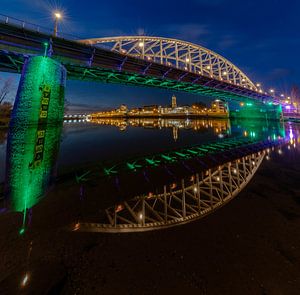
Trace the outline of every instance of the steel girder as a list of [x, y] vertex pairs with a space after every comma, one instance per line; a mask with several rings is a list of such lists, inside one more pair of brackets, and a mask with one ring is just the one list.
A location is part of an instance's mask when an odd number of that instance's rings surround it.
[[118, 37], [113, 37], [97, 38], [82, 40], [79, 42], [92, 45], [101, 45], [114, 51], [124, 54], [166, 65], [194, 73], [207, 76], [221, 81], [225, 81], [232, 84], [245, 87], [249, 89], [258, 91], [258, 90], [254, 83], [237, 67], [229, 61], [220, 55], [204, 47], [188, 42], [180, 40], [168, 38], [141, 36], [122, 36]]
[[[168, 71], [163, 75], [158, 77], [149, 75], [106, 68], [98, 67], [89, 67], [71, 63], [64, 62], [67, 72], [68, 79], [99, 82], [106, 83], [122, 84], [134, 86], [151, 87], [170, 89], [174, 91], [185, 92], [218, 98], [226, 100], [245, 101], [251, 100], [261, 104], [270, 100], [270, 97], [258, 94], [257, 92], [243, 88], [237, 88], [236, 86], [215, 80], [206, 80], [209, 78], [198, 76], [200, 77], [186, 77], [186, 81], [184, 81], [182, 76], [178, 80], [169, 78], [167, 78]], [[3, 71], [20, 73], [26, 57], [31, 55], [16, 54], [11, 52], [5, 52], [4, 50], [0, 50], [0, 70]]]
[[93, 81], [98, 82], [121, 84], [136, 86], [163, 88], [181, 92], [185, 92], [218, 98], [226, 100], [241, 101], [246, 101], [254, 99], [256, 103], [262, 104], [268, 100], [259, 96], [257, 96], [255, 92], [251, 91], [247, 93], [247, 89], [233, 89], [234, 85], [226, 85], [226, 83], [215, 83], [218, 81], [208, 81], [205, 83], [199, 83], [199, 79], [193, 83], [186, 81], [169, 79], [164, 77], [157, 77], [122, 71], [109, 70], [100, 68], [93, 68], [87, 69], [71, 65], [67, 65], [68, 75], [69, 79]]

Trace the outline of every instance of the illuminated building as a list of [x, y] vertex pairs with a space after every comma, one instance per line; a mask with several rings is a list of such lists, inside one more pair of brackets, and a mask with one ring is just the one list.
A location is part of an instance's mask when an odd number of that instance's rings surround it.
[[176, 108], [177, 106], [176, 97], [174, 94], [172, 97], [172, 108]]
[[211, 110], [214, 112], [223, 113], [227, 113], [228, 111], [228, 107], [227, 103], [221, 100], [217, 99], [213, 101], [211, 105]]
[[120, 117], [190, 117], [199, 117], [203, 116], [220, 117], [226, 118], [229, 116], [228, 107], [226, 103], [220, 100], [215, 100], [212, 105], [211, 109], [200, 107], [195, 105], [191, 106], [187, 105], [179, 106], [177, 104], [177, 100], [174, 94], [171, 99], [171, 106], [163, 107], [164, 106], [152, 105], [144, 106], [141, 108], [134, 108], [128, 111], [127, 106], [123, 105], [118, 109], [110, 111], [91, 114], [91, 117], [96, 119], [97, 118]]

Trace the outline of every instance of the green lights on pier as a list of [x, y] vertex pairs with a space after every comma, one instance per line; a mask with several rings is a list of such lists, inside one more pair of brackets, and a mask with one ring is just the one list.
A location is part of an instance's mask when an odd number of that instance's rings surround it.
[[26, 223], [26, 216], [29, 209], [36, 205], [46, 192], [53, 170], [53, 166], [55, 162], [59, 147], [64, 108], [65, 68], [50, 58], [40, 56], [29, 58], [25, 63], [18, 90], [9, 131], [7, 149], [7, 168], [8, 193], [11, 211], [23, 212], [23, 225], [19, 232], [21, 234], [25, 233]]
[[22, 235], [25, 233], [25, 228], [22, 227], [19, 231], [19, 234]]
[[43, 44], [45, 48], [44, 53], [44, 57], [48, 56], [47, 55], [48, 49], [49, 44], [46, 42], [43, 43]]
[[[63, 118], [64, 106], [64, 94], [66, 75], [66, 70], [62, 65], [48, 57], [38, 56], [29, 58], [24, 64], [13, 112], [12, 120], [12, 124], [21, 124], [27, 126], [40, 123], [51, 124], [61, 123]], [[45, 116], [40, 118], [40, 114], [42, 105], [47, 109], [47, 116]], [[51, 96], [50, 103], [45, 102], [47, 93]]]

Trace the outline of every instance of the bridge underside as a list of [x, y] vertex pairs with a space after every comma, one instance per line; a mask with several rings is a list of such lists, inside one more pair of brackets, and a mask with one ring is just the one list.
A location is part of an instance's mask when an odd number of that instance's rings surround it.
[[[233, 90], [235, 86], [222, 82], [210, 79], [202, 76], [188, 77], [189, 73], [182, 77], [175, 80], [170, 78], [162, 77], [158, 77], [117, 70], [98, 67], [89, 67], [73, 64], [65, 64], [68, 79], [109, 83], [121, 84], [134, 86], [153, 87], [185, 92], [207, 96], [228, 100], [243, 101], [253, 101], [255, 98], [255, 103], [263, 104], [264, 100], [262, 97], [260, 100], [251, 96], [252, 95], [247, 96], [247, 90], [241, 89], [241, 91]], [[0, 49], [0, 70], [10, 72], [21, 73], [25, 58], [24, 56], [11, 53], [7, 53]], [[174, 69], [174, 71], [183, 72], [179, 70]]]

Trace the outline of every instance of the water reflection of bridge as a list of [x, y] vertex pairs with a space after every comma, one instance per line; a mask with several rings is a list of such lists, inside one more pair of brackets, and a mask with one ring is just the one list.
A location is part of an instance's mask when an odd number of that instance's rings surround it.
[[[136, 159], [130, 159], [124, 162], [99, 167], [93, 170], [85, 171], [77, 175], [77, 181], [82, 186], [94, 186], [101, 187], [101, 200], [106, 195], [115, 200], [116, 204], [104, 210], [102, 215], [95, 212], [76, 223], [74, 230], [105, 232], [118, 232], [141, 231], [157, 229], [178, 225], [200, 218], [212, 212], [232, 199], [247, 185], [260, 165], [264, 157], [275, 147], [285, 142], [278, 132], [275, 137], [263, 138], [230, 138], [208, 144], [196, 145]], [[94, 189], [88, 198], [96, 208], [100, 197], [98, 193], [100, 189]]]
[[[142, 194], [132, 199], [122, 201], [104, 210], [104, 214], [98, 216], [97, 220], [89, 221], [78, 221], [74, 226], [73, 230], [96, 232], [109, 232], [113, 233], [145, 231], [165, 228], [179, 225], [187, 223], [203, 217], [226, 204], [236, 196], [249, 183], [265, 157], [270, 151], [269, 147], [259, 152], [258, 146], [251, 147], [253, 152], [212, 168], [207, 169], [183, 178], [169, 185], [164, 185], [162, 190], [155, 193]], [[264, 145], [273, 148], [279, 143], [273, 142], [269, 142]]]

